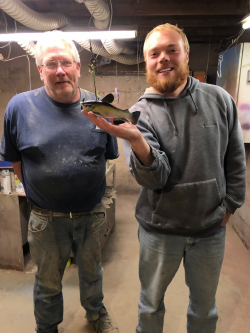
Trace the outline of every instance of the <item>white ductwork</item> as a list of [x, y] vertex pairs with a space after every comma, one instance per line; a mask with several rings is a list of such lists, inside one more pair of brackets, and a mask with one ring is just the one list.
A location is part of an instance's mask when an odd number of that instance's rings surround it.
[[[103, 45], [96, 41], [91, 41], [92, 49], [93, 53], [100, 55], [109, 59], [111, 59], [123, 64], [130, 65], [137, 64], [144, 61], [143, 59], [138, 60], [136, 55], [130, 56], [136, 52], [126, 47], [120, 45], [113, 40], [102, 40]], [[110, 19], [110, 14], [108, 6], [103, 0], [76, 0], [77, 2], [84, 3], [94, 18], [94, 23], [97, 28], [100, 29], [103, 29], [107, 27]], [[77, 43], [81, 45], [84, 48], [90, 51], [90, 45], [89, 41], [78, 40]], [[101, 28], [101, 23], [106, 18], [106, 27], [104, 24]]]
[[36, 46], [36, 45], [33, 41], [29, 42], [25, 41], [19, 41], [21, 42], [17, 42], [28, 54], [34, 58], [35, 58]]
[[[139, 61], [138, 60], [136, 55], [127, 55], [120, 53], [122, 54], [116, 55], [112, 55], [108, 53], [100, 42], [96, 41], [91, 41], [92, 52], [94, 53], [102, 56], [116, 61], [123, 64], [129, 65], [133, 65], [139, 63], [137, 62], [142, 62], [144, 61], [143, 59], [139, 59]], [[89, 40], [84, 41], [78, 40], [75, 41], [90, 52], [90, 44]]]
[[114, 56], [111, 57], [111, 59], [123, 64], [130, 65], [135, 65], [144, 62], [144, 59], [142, 57], [138, 57], [135, 55], [125, 55], [121, 53], [121, 54]]
[[107, 28], [110, 22], [110, 11], [108, 6], [107, 3], [102, 0], [75, 0], [79, 3], [84, 3], [87, 8], [92, 16], [93, 16], [93, 21], [95, 26], [100, 30]]
[[0, 0], [0, 8], [10, 16], [17, 21], [26, 26], [35, 30], [43, 31], [46, 30], [54, 30], [70, 24], [69, 18], [63, 14], [57, 13], [48, 13], [44, 14], [36, 12], [25, 5], [19, 0]]
[[128, 54], [134, 54], [136, 53], [134, 50], [130, 49], [125, 46], [118, 43], [111, 39], [103, 39], [102, 42], [103, 45], [109, 54], [113, 55], [117, 55], [121, 53]]
[[[107, 28], [110, 21], [110, 13], [108, 5], [102, 0], [74, 0], [80, 3], [84, 3], [93, 17], [94, 18], [93, 20], [94, 24], [97, 28], [101, 30]], [[108, 53], [108, 54], [113, 55], [117, 55], [121, 53], [128, 54], [134, 54], [136, 53], [132, 50], [124, 46], [119, 45], [118, 43], [113, 40], [102, 40], [103, 45]]]
[[[63, 14], [57, 13], [50, 13], [42, 14], [34, 11], [25, 5], [19, 0], [0, 0], [0, 8], [17, 21], [26, 26], [35, 30], [40, 30], [44, 31], [53, 30], [72, 25], [70, 19]], [[123, 64], [132, 65], [145, 61], [142, 58], [138, 59], [136, 55], [132, 55], [133, 51], [121, 45], [113, 40], [106, 41], [104, 43], [105, 47], [99, 42], [95, 41], [91, 41], [93, 53], [97, 54], [116, 61]], [[110, 19], [110, 14], [108, 4], [102, 0], [75, 0], [78, 2], [83, 2], [93, 16], [95, 26], [100, 29], [104, 29], [108, 26]], [[35, 57], [35, 43], [20, 42], [19, 45], [29, 54], [33, 57]], [[82, 40], [78, 40], [77, 43], [90, 52], [90, 46], [89, 41]]]

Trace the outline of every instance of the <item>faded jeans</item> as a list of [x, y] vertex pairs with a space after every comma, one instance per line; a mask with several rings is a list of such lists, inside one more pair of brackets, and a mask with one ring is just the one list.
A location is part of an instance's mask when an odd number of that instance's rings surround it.
[[167, 288], [176, 274], [182, 260], [185, 268], [185, 277], [186, 283], [189, 288], [189, 303], [187, 311], [187, 333], [214, 333], [216, 330], [216, 325], [218, 317], [215, 301], [215, 296], [218, 284], [224, 254], [225, 242], [225, 227], [220, 227], [217, 233], [213, 236], [205, 238], [196, 238], [176, 236], [146, 232], [140, 225], [139, 230], [140, 254], [139, 275], [141, 283], [141, 289], [139, 301], [139, 320], [136, 333], [162, 333], [163, 329], [165, 309], [164, 302], [164, 295]]
[[34, 310], [37, 327], [37, 332], [46, 333], [57, 333], [57, 326], [63, 321], [63, 306], [62, 283], [63, 274], [72, 249], [78, 269], [81, 304], [86, 311], [86, 317], [90, 320], [98, 319], [99, 313], [103, 306], [101, 251], [100, 242], [106, 224], [105, 209], [103, 205], [99, 204], [92, 210], [90, 215], [79, 216], [75, 218], [59, 217], [53, 217], [52, 220], [46, 216], [40, 216], [32, 212], [30, 216], [28, 238], [31, 255], [38, 267], [35, 277], [34, 294]]

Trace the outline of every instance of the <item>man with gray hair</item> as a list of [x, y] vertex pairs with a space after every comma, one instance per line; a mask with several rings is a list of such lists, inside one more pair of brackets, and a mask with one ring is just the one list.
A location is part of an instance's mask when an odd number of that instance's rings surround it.
[[101, 253], [100, 242], [105, 229], [106, 219], [105, 208], [101, 201], [106, 188], [105, 169], [105, 160], [119, 157], [116, 138], [101, 130], [81, 114], [80, 100], [84, 99], [95, 99], [95, 95], [78, 87], [78, 81], [80, 77], [80, 60], [78, 52], [73, 42], [65, 39], [62, 32], [47, 32], [43, 40], [39, 41], [36, 48], [36, 63], [44, 87], [17, 95], [10, 100], [5, 113], [4, 128], [0, 149], [0, 157], [4, 160], [11, 161], [15, 172], [23, 184], [28, 201], [32, 207], [28, 229], [28, 238], [31, 255], [37, 265], [37, 271], [35, 275], [34, 296], [35, 317], [37, 326], [36, 331], [40, 333], [56, 333], [63, 317], [62, 277], [72, 249], [74, 254], [79, 273], [80, 297], [81, 304], [86, 311], [86, 316], [97, 333], [117, 333], [118, 329], [114, 327], [103, 303]]
[[189, 75], [189, 45], [186, 35], [178, 27], [168, 24], [157, 26], [148, 34], [144, 46], [147, 80], [150, 86], [129, 112], [142, 111], [137, 126], [130, 124], [122, 124], [116, 126], [98, 118], [93, 114], [81, 111], [99, 127], [111, 134], [124, 139], [123, 146], [125, 158], [133, 175], [142, 188], [137, 202], [135, 216], [139, 223], [140, 260], [139, 269], [141, 288], [139, 303], [139, 321], [136, 329], [136, 333], [162, 333], [165, 313], [164, 294], [183, 260], [186, 282], [190, 292], [187, 316], [187, 333], [215, 333], [218, 316], [215, 298], [224, 254], [225, 238], [225, 227], [230, 215], [244, 203], [246, 184], [246, 171], [244, 145], [235, 103], [231, 96], [221, 88], [213, 85], [202, 83]]

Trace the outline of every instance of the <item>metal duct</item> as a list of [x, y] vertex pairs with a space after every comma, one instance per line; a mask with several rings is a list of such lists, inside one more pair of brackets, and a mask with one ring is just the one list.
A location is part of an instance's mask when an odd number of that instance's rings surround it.
[[22, 24], [28, 27], [33, 29], [42, 31], [46, 30], [54, 30], [70, 24], [70, 19], [63, 14], [57, 13], [48, 13], [44, 14], [36, 12], [25, 5], [19, 0], [0, 0], [0, 8], [10, 16]]

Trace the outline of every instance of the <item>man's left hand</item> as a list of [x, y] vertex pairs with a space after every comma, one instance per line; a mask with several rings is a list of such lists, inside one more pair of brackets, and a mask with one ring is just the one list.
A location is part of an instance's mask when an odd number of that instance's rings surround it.
[[232, 213], [228, 210], [226, 210], [226, 215], [221, 224], [221, 226], [225, 226], [227, 223], [231, 214]]

